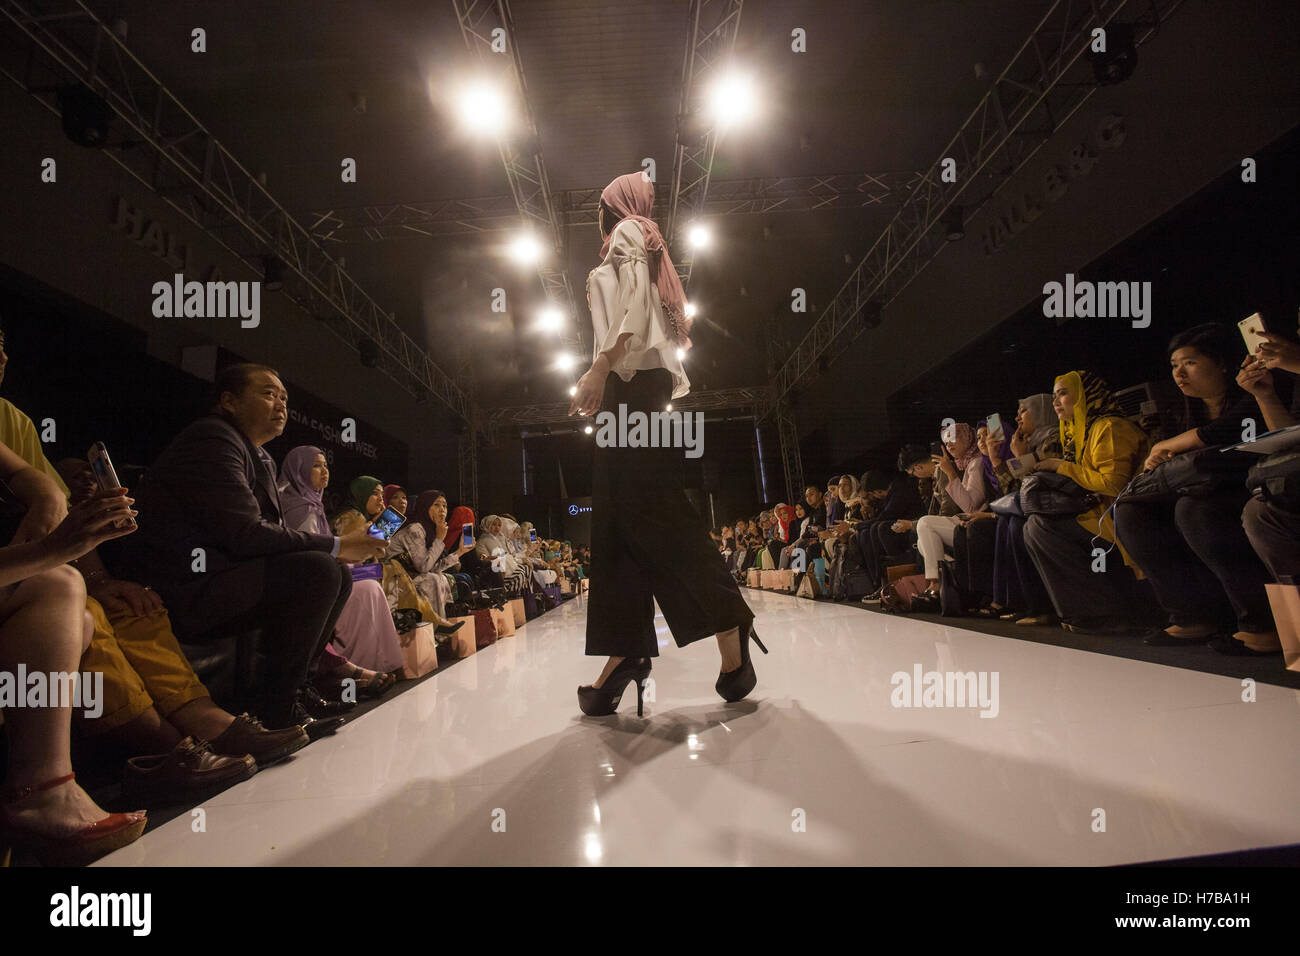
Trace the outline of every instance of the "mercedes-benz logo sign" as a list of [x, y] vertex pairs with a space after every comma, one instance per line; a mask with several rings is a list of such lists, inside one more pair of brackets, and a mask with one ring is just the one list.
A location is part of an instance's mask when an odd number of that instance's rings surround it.
[[577, 515], [579, 511], [579, 507], [575, 504], [571, 504], [568, 509], [570, 515]]

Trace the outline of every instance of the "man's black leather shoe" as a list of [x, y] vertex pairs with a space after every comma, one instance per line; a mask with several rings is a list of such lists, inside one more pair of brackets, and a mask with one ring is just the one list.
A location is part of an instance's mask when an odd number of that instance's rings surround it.
[[336, 701], [328, 700], [321, 695], [314, 687], [305, 686], [298, 692], [298, 701], [310, 716], [319, 719], [340, 716], [349, 712], [357, 706], [355, 702]]

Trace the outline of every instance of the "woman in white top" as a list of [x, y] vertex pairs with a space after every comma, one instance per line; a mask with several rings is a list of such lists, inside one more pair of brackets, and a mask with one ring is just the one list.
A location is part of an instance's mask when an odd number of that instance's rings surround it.
[[[593, 451], [591, 578], [585, 653], [610, 657], [595, 683], [578, 688], [580, 708], [588, 715], [613, 714], [629, 681], [636, 681], [640, 715], [643, 685], [658, 649], [653, 617], [656, 600], [679, 648], [716, 633], [723, 664], [715, 688], [726, 701], [741, 700], [757, 682], [747, 648], [754, 617], [681, 487], [683, 450], [670, 447], [617, 447], [598, 436]], [[593, 365], [579, 380], [569, 414], [617, 416], [623, 404], [628, 414], [664, 412], [669, 402], [688, 394], [690, 386], [677, 351], [691, 347], [683, 291], [659, 229], [650, 218], [655, 188], [644, 172], [619, 176], [600, 195], [601, 263], [586, 280], [595, 340]]]

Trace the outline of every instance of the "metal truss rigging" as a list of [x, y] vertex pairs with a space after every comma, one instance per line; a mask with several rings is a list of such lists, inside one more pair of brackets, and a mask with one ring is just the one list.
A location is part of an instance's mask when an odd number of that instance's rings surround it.
[[[995, 187], [967, 209], [967, 218], [987, 202], [1088, 99], [1097, 86], [1087, 62], [1082, 62], [1096, 28], [1105, 28], [1128, 4], [1136, 15], [1150, 12], [1150, 20], [1136, 23], [1135, 42], [1141, 46], [1176, 10], [1183, 0], [1153, 0], [1129, 5], [1128, 0], [1056, 1], [1041, 19], [1008, 66], [1000, 74], [868, 252], [778, 372], [760, 417], [770, 416], [834, 346], [837, 355], [866, 328], [858, 319], [867, 307], [882, 308], [892, 301], [947, 244], [943, 230], [935, 228], [955, 201], [988, 170], [982, 181]], [[942, 182], [939, 169], [945, 157], [957, 160], [957, 182]]]
[[707, 85], [719, 70], [730, 64], [744, 0], [691, 0], [688, 11], [689, 37], [683, 61], [677, 137], [674, 149], [673, 174], [667, 205], [665, 241], [673, 251], [672, 257], [684, 290], [689, 288], [694, 256], [690, 245], [677, 242], [682, 226], [703, 214], [717, 145], [717, 130], [702, 116]]
[[[523, 133], [498, 137], [498, 146], [517, 212], [524, 223], [542, 232], [551, 257], [538, 264], [538, 271], [546, 299], [566, 316], [559, 335], [564, 346], [579, 357], [589, 354], [568, 271], [564, 225], [554, 206], [536, 123], [529, 101], [514, 23], [507, 0], [452, 0], [465, 42], [481, 67], [495, 74], [503, 68], [524, 121]], [[493, 30], [504, 30], [506, 55], [493, 52]]]
[[[383, 204], [314, 211], [304, 216], [314, 237], [322, 241], [344, 243], [496, 232], [518, 229], [518, 212], [513, 195], [491, 197]], [[924, 179], [920, 171], [901, 172], [853, 173], [711, 182], [704, 211], [711, 216], [813, 211], [899, 205]], [[552, 206], [567, 227], [595, 226], [602, 186], [562, 191], [552, 195]]]
[[34, 4], [2, 0], [0, 14], [13, 26], [0, 37], [0, 70], [53, 113], [63, 116], [58, 94], [84, 89], [97, 96], [129, 129], [130, 142], [104, 145], [103, 154], [261, 276], [266, 255], [278, 258], [286, 268], [282, 291], [323, 326], [357, 349], [367, 340], [378, 346], [377, 366], [413, 395], [432, 394], [462, 417], [469, 418], [469, 402], [459, 385], [439, 367], [274, 198], [177, 99], [80, 0]]

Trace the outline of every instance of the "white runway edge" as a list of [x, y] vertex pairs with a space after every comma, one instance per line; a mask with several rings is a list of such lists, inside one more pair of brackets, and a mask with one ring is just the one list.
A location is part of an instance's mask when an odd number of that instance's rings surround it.
[[[1105, 865], [1300, 842], [1300, 692], [1260, 683], [1255, 703], [1242, 702], [1243, 684], [1231, 678], [1016, 640], [747, 589], [768, 654], [753, 651], [760, 682], [750, 700], [728, 706], [713, 691], [720, 660], [712, 638], [679, 651], [658, 616], [661, 656], [654, 661], [655, 698], [639, 721], [630, 685], [614, 718], [584, 718], [577, 708], [576, 687], [596, 677], [604, 660], [583, 656], [587, 598], [574, 599], [300, 752], [203, 804], [202, 819], [185, 813], [98, 865], [701, 865]], [[998, 674], [998, 714], [980, 718], [978, 708], [893, 707], [891, 675], [920, 670]]]

